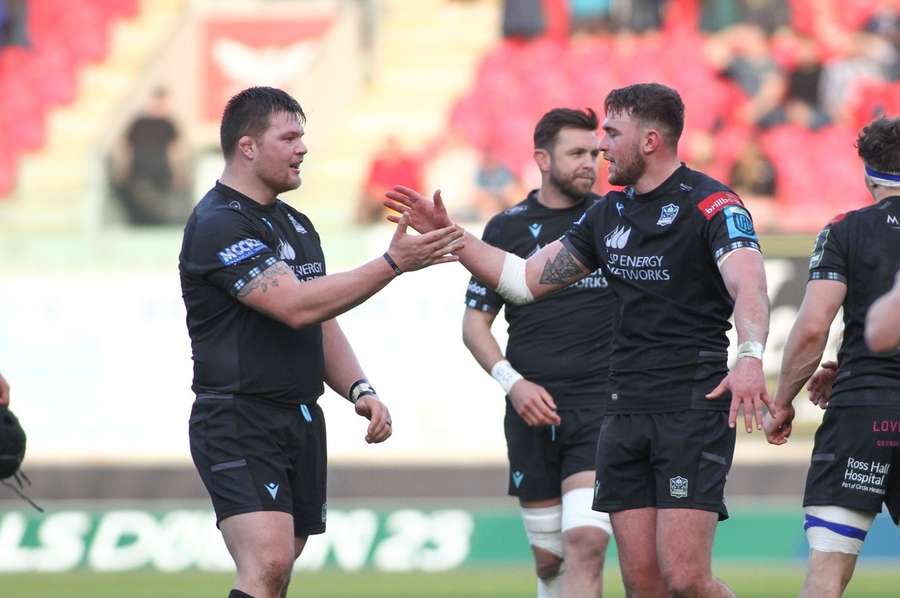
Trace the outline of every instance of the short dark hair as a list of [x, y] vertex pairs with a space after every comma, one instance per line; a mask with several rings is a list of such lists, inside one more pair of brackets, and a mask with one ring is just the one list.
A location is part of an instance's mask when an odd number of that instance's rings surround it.
[[871, 122], [862, 129], [858, 137], [856, 145], [858, 150], [858, 154], [865, 164], [879, 171], [891, 173], [900, 173], [900, 117], [890, 118], [882, 116]]
[[229, 100], [224, 110], [220, 127], [220, 144], [224, 155], [227, 159], [234, 153], [238, 140], [245, 135], [255, 136], [266, 130], [270, 124], [270, 115], [279, 112], [284, 112], [298, 116], [301, 123], [305, 123], [305, 115], [299, 103], [285, 91], [276, 88], [259, 86], [247, 88], [234, 96]]
[[598, 117], [592, 109], [579, 110], [564, 108], [556, 108], [544, 114], [537, 124], [534, 133], [534, 148], [539, 149], [552, 150], [557, 140], [559, 131], [564, 128], [573, 128], [592, 131], [596, 131], [599, 125]]
[[684, 104], [677, 91], [664, 85], [656, 83], [641, 83], [613, 90], [607, 95], [604, 105], [606, 113], [624, 113], [640, 121], [651, 122], [663, 128], [671, 145], [676, 146], [684, 127]]

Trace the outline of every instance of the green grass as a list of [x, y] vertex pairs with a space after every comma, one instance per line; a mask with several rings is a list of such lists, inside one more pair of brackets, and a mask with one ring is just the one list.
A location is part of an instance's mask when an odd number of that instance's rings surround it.
[[[372, 572], [348, 573], [334, 571], [296, 574], [289, 597], [330, 598], [527, 598], [534, 595], [534, 583], [531, 571], [524, 567], [491, 569], [468, 569], [445, 573], [411, 573], [397, 574]], [[230, 575], [191, 573], [164, 574], [152, 572], [134, 572], [118, 574], [69, 573], [61, 574], [20, 574], [0, 575], [0, 593], [5, 598], [226, 598], [232, 579]], [[741, 598], [776, 598], [797, 596], [804, 575], [801, 567], [750, 563], [743, 565], [732, 564], [716, 567], [716, 574], [727, 582]], [[900, 569], [864, 567], [859, 569], [846, 594], [846, 598], [880, 598], [897, 597], [900, 586]], [[617, 569], [609, 567], [605, 574], [606, 598], [620, 598], [624, 596]]]

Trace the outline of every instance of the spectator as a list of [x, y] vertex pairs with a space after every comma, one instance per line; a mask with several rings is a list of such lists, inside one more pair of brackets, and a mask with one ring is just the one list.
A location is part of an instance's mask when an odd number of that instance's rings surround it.
[[462, 220], [473, 220], [478, 216], [475, 208], [476, 190], [476, 180], [481, 158], [480, 153], [468, 143], [460, 130], [450, 129], [437, 146], [426, 153], [429, 157], [424, 173], [426, 187], [432, 189], [441, 189], [443, 197], [446, 197], [445, 204], [452, 217]]
[[409, 153], [405, 152], [398, 138], [389, 136], [371, 164], [364, 188], [357, 207], [357, 224], [371, 224], [381, 221], [384, 210], [382, 203], [384, 199], [384, 193], [395, 185], [402, 185], [414, 188], [421, 188], [422, 180], [422, 165], [419, 158]]
[[130, 124], [125, 137], [125, 147], [119, 167], [114, 174], [115, 188], [125, 210], [130, 223], [137, 225], [152, 225], [181, 224], [186, 220], [191, 208], [187, 193], [189, 189], [178, 153], [179, 132], [170, 112], [168, 101], [168, 91], [161, 87], [153, 91], [148, 108]]
[[27, 4], [27, 0], [0, 0], [0, 47], [8, 45], [29, 46], [29, 42], [27, 26], [27, 18], [26, 14]]
[[498, 159], [492, 148], [487, 148], [483, 154], [481, 163], [476, 176], [476, 183], [477, 189], [475, 207], [478, 215], [481, 219], [486, 219], [511, 206], [517, 201], [517, 197], [522, 194], [518, 179], [514, 173]]
[[823, 108], [833, 121], [844, 122], [849, 116], [844, 113], [847, 101], [857, 84], [865, 80], [888, 80], [897, 69], [898, 56], [893, 46], [882, 37], [866, 33], [856, 33], [846, 38], [843, 58], [832, 61], [825, 66], [822, 76], [821, 95]]
[[738, 114], [745, 123], [752, 124], [757, 123], [776, 108], [783, 95], [785, 85], [783, 75], [771, 57], [766, 36], [761, 28], [748, 25], [734, 26], [726, 35], [725, 44], [730, 50], [730, 58], [727, 62], [723, 72], [724, 76], [734, 81], [750, 99], [740, 108]]
[[541, 36], [545, 30], [545, 20], [541, 0], [505, 0], [503, 5], [502, 22], [502, 33], [505, 38], [514, 37], [529, 39]]

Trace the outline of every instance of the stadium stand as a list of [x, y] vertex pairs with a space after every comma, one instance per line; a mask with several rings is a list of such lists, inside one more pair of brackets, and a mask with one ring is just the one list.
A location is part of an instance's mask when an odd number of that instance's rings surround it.
[[[544, 36], [502, 39], [483, 56], [470, 89], [453, 106], [448, 121], [448, 131], [462, 131], [468, 142], [481, 151], [491, 150], [522, 178], [528, 179], [532, 150], [528, 131], [544, 111], [559, 105], [603, 107], [599, 105], [610, 89], [641, 81], [659, 81], [679, 89], [687, 107], [683, 159], [725, 180], [747, 143], [757, 143], [776, 170], [774, 199], [780, 216], [763, 225], [770, 230], [796, 232], [816, 230], [835, 213], [858, 207], [868, 202], [853, 149], [855, 132], [876, 114], [900, 112], [900, 84], [897, 79], [900, 62], [896, 12], [888, 1], [854, 0], [852, 10], [838, 1], [791, 0], [788, 20], [780, 24], [764, 11], [746, 17], [756, 19], [726, 25], [710, 33], [699, 26], [711, 20], [704, 12], [710, 4], [692, 0], [672, 0], [663, 8], [664, 21], [658, 30], [559, 35], [566, 7], [556, 0], [544, 2], [546, 27]], [[818, 98], [808, 106], [789, 95], [790, 76], [800, 63], [802, 49], [810, 45], [818, 62], [813, 66]], [[711, 161], [693, 153], [691, 140], [709, 133], [713, 138]]]

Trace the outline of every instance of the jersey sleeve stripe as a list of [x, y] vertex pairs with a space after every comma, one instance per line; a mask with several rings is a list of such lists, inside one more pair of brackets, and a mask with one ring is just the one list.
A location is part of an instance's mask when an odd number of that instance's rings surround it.
[[585, 257], [582, 253], [577, 250], [569, 239], [565, 235], [560, 240], [560, 241], [582, 266], [592, 272], [600, 265], [595, 263]]
[[253, 267], [249, 271], [234, 282], [231, 288], [232, 295], [236, 296], [240, 291], [244, 287], [260, 275], [267, 269], [279, 261], [277, 257], [273, 256], [270, 256], [260, 264]]
[[847, 284], [847, 279], [845, 275], [835, 271], [814, 270], [810, 274], [809, 280], [828, 280], [840, 282]]
[[717, 263], [726, 255], [738, 249], [747, 248], [754, 249], [757, 251], [761, 251], [760, 246], [756, 241], [751, 240], [741, 240], [732, 242], [717, 249], [714, 254], [714, 259]]

